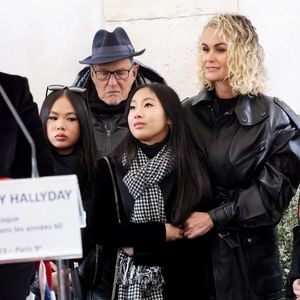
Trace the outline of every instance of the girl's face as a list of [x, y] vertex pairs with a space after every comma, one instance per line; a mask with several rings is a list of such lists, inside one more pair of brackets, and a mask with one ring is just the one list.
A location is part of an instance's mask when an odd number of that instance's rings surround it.
[[68, 98], [65, 96], [60, 96], [54, 103], [50, 111], [47, 122], [47, 135], [48, 139], [52, 145], [56, 148], [58, 154], [65, 155], [70, 154], [74, 149], [80, 137], [80, 127], [78, 118], [72, 105]]
[[202, 37], [200, 46], [202, 67], [205, 73], [206, 79], [214, 83], [215, 85], [221, 82], [228, 82], [227, 78], [228, 74], [228, 64], [227, 66], [228, 58], [228, 47], [226, 43], [220, 38], [218, 34], [214, 28], [208, 27], [204, 32]]
[[167, 116], [165, 112], [161, 103], [155, 94], [148, 88], [142, 88], [135, 93], [131, 101], [130, 106], [128, 117], [128, 122], [130, 131], [134, 137], [144, 144], [152, 145], [156, 143], [160, 142], [168, 136], [170, 120]]

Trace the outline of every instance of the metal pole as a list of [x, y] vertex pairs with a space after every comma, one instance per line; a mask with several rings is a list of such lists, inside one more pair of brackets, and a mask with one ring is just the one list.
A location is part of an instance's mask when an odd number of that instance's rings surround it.
[[71, 300], [71, 293], [69, 275], [69, 271], [68, 262], [69, 261], [60, 259], [58, 260], [57, 261], [57, 268], [58, 268], [57, 272], [58, 276], [58, 300]]

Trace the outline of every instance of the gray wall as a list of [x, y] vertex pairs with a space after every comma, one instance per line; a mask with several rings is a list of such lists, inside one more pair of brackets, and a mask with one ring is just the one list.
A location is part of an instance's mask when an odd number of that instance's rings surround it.
[[269, 94], [277, 96], [286, 102], [300, 115], [300, 102], [298, 89], [300, 80], [300, 19], [299, 15], [300, 7], [300, 1], [296, 0], [250, 0], [239, 0], [239, 11], [251, 18], [256, 27], [260, 37], [261, 43], [264, 47], [266, 56], [266, 65], [269, 77]]
[[0, 70], [3, 72], [18, 74], [28, 77], [30, 86], [36, 102], [41, 103], [44, 98], [47, 84], [52, 84], [59, 83], [68, 85], [72, 83], [77, 73], [82, 67], [78, 62], [90, 53], [91, 41], [95, 31], [103, 25], [102, 10], [102, 2], [98, 0], [41, 0], [11, 0], [7, 1], [3, 0], [0, 10], [0, 37], [1, 41], [0, 52]]
[[203, 25], [212, 14], [223, 12], [237, 12], [238, 6], [238, 0], [176, 0], [170, 1], [166, 0], [156, 1], [155, 6], [152, 1], [142, 0], [137, 1], [127, 0], [122, 0], [122, 9], [116, 10], [115, 8], [119, 2], [118, 0], [104, 0], [104, 17], [106, 27], [112, 29], [118, 26], [124, 27], [132, 37], [132, 41], [137, 49], [146, 48], [146, 51], [139, 59], [160, 72], [171, 86], [177, 91], [182, 99], [188, 96], [192, 96], [198, 92], [197, 65], [196, 51], [198, 38]]
[[146, 52], [139, 58], [142, 62], [151, 66], [161, 73], [182, 98], [196, 94], [199, 88], [197, 78], [196, 44], [203, 25], [212, 14], [223, 12], [239, 12], [248, 16], [256, 26], [266, 53], [266, 59], [269, 76], [269, 94], [279, 96], [289, 104], [296, 112], [300, 113], [300, 103], [297, 98], [298, 75], [300, 68], [300, 61], [298, 57], [300, 50], [300, 19], [297, 14], [300, 10], [300, 1], [296, 0], [174, 0], [151, 1], [147, 0], [62, 0], [9, 0], [0, 8], [0, 34], [1, 40], [0, 71], [20, 74], [29, 78], [31, 88], [36, 102], [41, 103], [44, 97], [46, 86], [53, 83], [71, 84], [76, 74], [83, 67], [77, 62], [90, 54], [92, 41], [95, 32], [102, 27], [113, 29], [117, 26], [122, 26], [127, 30], [136, 49], [146, 48]]

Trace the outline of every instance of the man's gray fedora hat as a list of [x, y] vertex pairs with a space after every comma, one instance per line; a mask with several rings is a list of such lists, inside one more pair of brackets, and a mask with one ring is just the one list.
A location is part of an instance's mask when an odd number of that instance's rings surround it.
[[144, 53], [145, 49], [139, 51], [135, 51], [129, 38], [127, 34], [123, 28], [118, 27], [112, 32], [102, 29], [97, 32], [94, 37], [92, 47], [92, 55], [82, 60], [78, 63], [91, 65], [94, 64], [102, 64], [133, 57], [138, 56]]

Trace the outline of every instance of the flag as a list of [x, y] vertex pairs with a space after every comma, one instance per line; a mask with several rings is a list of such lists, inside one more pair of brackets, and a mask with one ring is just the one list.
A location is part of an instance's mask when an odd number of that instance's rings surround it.
[[55, 294], [52, 290], [51, 292], [52, 284], [51, 275], [52, 271], [50, 263], [50, 261], [40, 261], [38, 264], [38, 272], [39, 284], [40, 290], [41, 300], [55, 300]]

